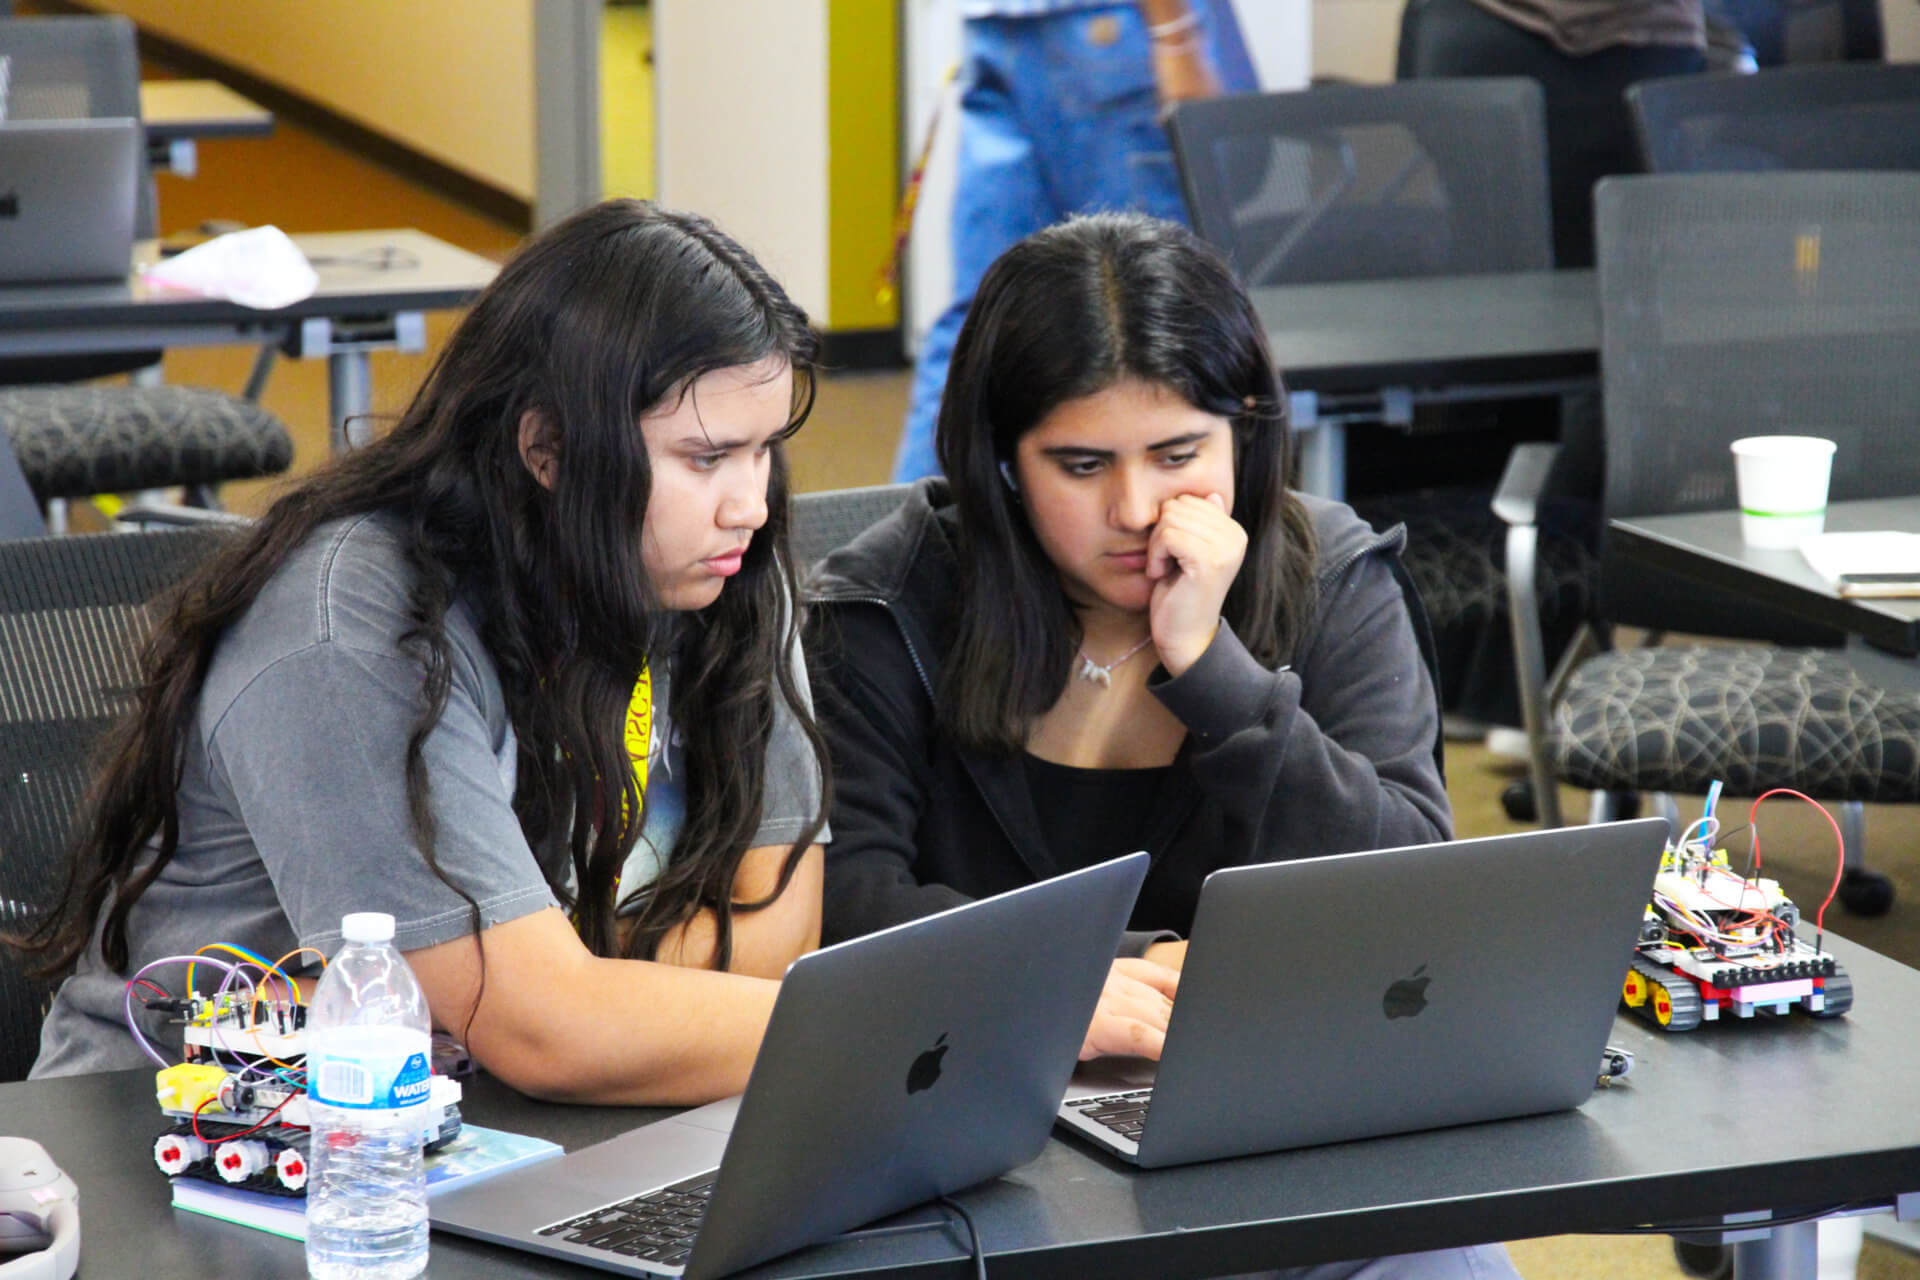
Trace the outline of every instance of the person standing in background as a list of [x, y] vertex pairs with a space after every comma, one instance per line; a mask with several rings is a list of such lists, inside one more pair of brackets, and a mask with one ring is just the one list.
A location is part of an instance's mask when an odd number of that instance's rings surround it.
[[1160, 115], [1173, 102], [1256, 89], [1254, 71], [1228, 0], [964, 0], [963, 67], [955, 196], [950, 219], [955, 295], [923, 341], [893, 475], [899, 482], [937, 473], [934, 427], [955, 339], [987, 266], [1025, 236], [1077, 213], [1130, 209], [1185, 223], [1185, 205]]
[[1706, 70], [1706, 34], [1702, 0], [1410, 0], [1402, 14], [1397, 78], [1516, 75], [1537, 79], [1545, 91], [1555, 258], [1558, 267], [1590, 267], [1594, 262], [1592, 188], [1602, 176], [1641, 169], [1623, 91], [1641, 79]]

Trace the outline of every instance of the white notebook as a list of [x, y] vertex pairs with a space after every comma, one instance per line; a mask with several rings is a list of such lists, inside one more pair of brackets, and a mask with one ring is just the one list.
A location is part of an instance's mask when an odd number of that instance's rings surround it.
[[1862, 597], [1920, 597], [1920, 534], [1896, 531], [1826, 532], [1806, 538], [1800, 546], [1807, 563], [1843, 596]]

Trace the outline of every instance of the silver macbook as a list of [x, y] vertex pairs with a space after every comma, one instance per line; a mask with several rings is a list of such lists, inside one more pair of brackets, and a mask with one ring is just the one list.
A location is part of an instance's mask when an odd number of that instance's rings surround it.
[[135, 227], [136, 190], [142, 173], [144, 138], [140, 122], [127, 118], [0, 122], [0, 284], [124, 280], [129, 274]]
[[1178, 993], [1158, 1067], [1136, 1060], [1098, 1063], [1076, 1076], [1057, 1117], [1063, 1126], [1130, 1162], [1155, 1167], [1569, 1108], [1590, 1096], [1668, 830], [1659, 818], [1219, 870], [1203, 886]]
[[720, 1276], [997, 1175], [1036, 1157], [1043, 1149], [1149, 860], [1135, 854], [813, 953], [789, 967], [744, 1096], [686, 1112], [568, 1155], [443, 1194], [428, 1203], [433, 1227], [609, 1270], [644, 1275]]

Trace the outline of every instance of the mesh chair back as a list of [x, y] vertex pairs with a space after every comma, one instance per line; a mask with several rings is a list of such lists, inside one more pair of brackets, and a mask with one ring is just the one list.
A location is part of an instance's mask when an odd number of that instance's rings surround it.
[[794, 563], [803, 573], [829, 553], [894, 511], [913, 487], [905, 483], [799, 494], [794, 497], [790, 538]]
[[[140, 75], [135, 26], [129, 19], [117, 16], [35, 17], [0, 19], [0, 86], [0, 119], [21, 120], [81, 119], [110, 117], [141, 118], [139, 91]], [[135, 235], [145, 238], [156, 234], [156, 208], [151, 178], [142, 153]]]
[[[1780, 173], [1642, 176], [1606, 179], [1596, 194], [1606, 465], [1603, 505], [1608, 518], [1732, 508], [1736, 499], [1730, 441], [1753, 434], [1811, 434], [1837, 441], [1830, 495], [1833, 501], [1920, 493], [1920, 451], [1913, 444], [1920, 389], [1920, 173]], [[1622, 607], [1641, 587], [1602, 560], [1609, 617], [1636, 622]], [[1726, 634], [1754, 634], [1666, 619], [1647, 623]]]
[[[72, 819], [90, 778], [96, 745], [130, 705], [139, 651], [154, 621], [146, 603], [198, 566], [231, 535], [223, 531], [194, 529], [168, 532], [28, 539], [0, 543], [0, 751], [0, 932], [16, 932], [31, 925], [53, 904], [64, 882]], [[20, 955], [0, 946], [0, 1081], [23, 1078], [35, 1055], [48, 986], [28, 978]]]
[[1169, 130], [1190, 213], [1199, 234], [1227, 254], [1248, 286], [1540, 269], [1552, 267], [1543, 95], [1538, 83], [1521, 77], [1422, 81], [1375, 86], [1329, 86], [1294, 92], [1240, 95], [1182, 104], [1171, 113]]
[[1629, 89], [1627, 96], [1647, 168], [1653, 172], [1800, 170], [1920, 170], [1920, 64], [1843, 63], [1769, 70], [1750, 75], [1726, 74], [1669, 78], [1642, 82]]

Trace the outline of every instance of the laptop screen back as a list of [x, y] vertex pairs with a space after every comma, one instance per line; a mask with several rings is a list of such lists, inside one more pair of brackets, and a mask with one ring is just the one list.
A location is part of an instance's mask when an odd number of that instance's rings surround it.
[[143, 158], [143, 131], [137, 121], [125, 118], [18, 121], [0, 122], [0, 284], [124, 280], [129, 273], [134, 236], [136, 197]]

